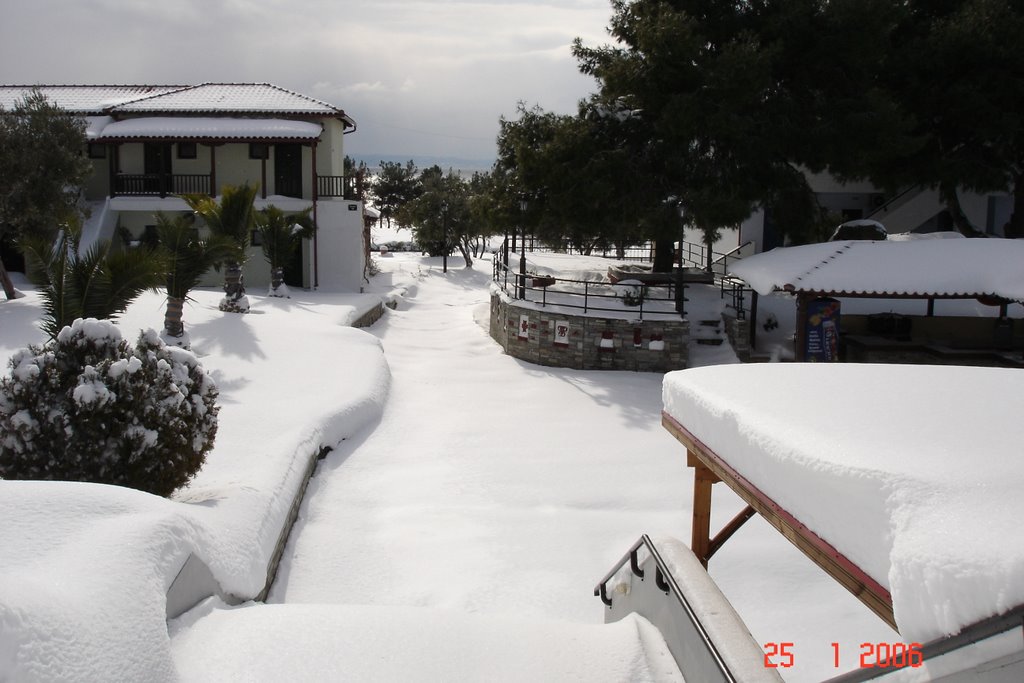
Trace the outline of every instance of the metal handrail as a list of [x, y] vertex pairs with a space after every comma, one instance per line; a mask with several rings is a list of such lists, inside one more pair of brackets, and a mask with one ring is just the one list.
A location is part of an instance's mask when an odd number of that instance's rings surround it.
[[607, 593], [607, 584], [628, 562], [632, 573], [639, 578], [644, 578], [644, 571], [640, 568], [638, 553], [640, 548], [644, 546], [656, 563], [655, 582], [658, 588], [678, 601], [701, 640], [705, 649], [726, 681], [736, 682], [736, 678], [729, 669], [710, 636], [684, 594], [664, 560], [647, 534], [643, 534], [623, 556], [620, 560], [599, 582], [594, 589], [594, 595], [600, 598], [606, 606], [612, 606], [612, 600]]
[[[584, 313], [605, 311], [623, 313], [623, 308], [601, 306], [600, 301], [606, 299], [621, 300], [621, 294], [593, 291], [597, 288], [611, 289], [617, 285], [613, 283], [570, 279], [529, 273], [523, 274], [505, 265], [501, 258], [494, 258], [492, 279], [496, 286], [512, 299], [535, 303], [545, 307], [549, 305], [569, 308], [582, 309]], [[677, 309], [680, 303], [676, 297], [677, 283], [672, 283], [640, 286], [639, 301], [636, 312], [641, 321], [645, 313], [666, 315], [683, 314]], [[671, 311], [653, 311], [644, 309], [652, 302], [671, 302], [675, 308]], [[668, 293], [665, 297], [651, 296], [647, 290], [652, 287], [657, 288], [664, 287]], [[582, 292], [563, 289], [554, 289], [560, 283], [583, 288]], [[549, 283], [538, 287], [530, 284], [535, 279], [545, 280]], [[565, 299], [549, 301], [549, 292], [554, 292]], [[540, 292], [539, 296], [531, 297], [530, 292]]]

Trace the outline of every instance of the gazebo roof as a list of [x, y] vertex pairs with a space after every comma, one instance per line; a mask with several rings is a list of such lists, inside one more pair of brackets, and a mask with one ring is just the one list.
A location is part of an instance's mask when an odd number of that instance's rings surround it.
[[731, 265], [730, 273], [746, 282], [761, 295], [777, 290], [816, 295], [874, 297], [953, 298], [991, 297], [1024, 302], [1024, 240], [990, 239], [945, 239], [898, 241], [843, 241], [782, 248], [749, 257]]

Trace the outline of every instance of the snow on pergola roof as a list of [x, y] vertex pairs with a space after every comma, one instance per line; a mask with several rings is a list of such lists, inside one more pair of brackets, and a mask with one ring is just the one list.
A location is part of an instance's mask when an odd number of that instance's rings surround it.
[[280, 119], [229, 118], [223, 117], [144, 117], [111, 122], [106, 125], [97, 136], [97, 141], [115, 141], [170, 138], [179, 139], [286, 139], [307, 140], [318, 139], [323, 129], [318, 123]]
[[[904, 641], [927, 641], [1024, 604], [1024, 538], [1019, 525], [1024, 513], [1024, 461], [1018, 455], [1024, 439], [1022, 372], [1014, 369], [947, 366], [845, 364], [749, 364], [700, 367], [667, 374], [663, 387], [664, 412], [742, 477], [889, 591], [895, 619]], [[877, 401], [880, 391], [899, 400]], [[905, 407], [894, 414], [890, 408], [894, 403]]]
[[744, 280], [758, 293], [767, 294], [775, 290], [821, 295], [936, 298], [968, 298], [985, 296], [1024, 302], [1024, 240], [983, 239], [889, 241], [842, 241], [776, 249], [746, 258], [729, 266], [731, 274]]

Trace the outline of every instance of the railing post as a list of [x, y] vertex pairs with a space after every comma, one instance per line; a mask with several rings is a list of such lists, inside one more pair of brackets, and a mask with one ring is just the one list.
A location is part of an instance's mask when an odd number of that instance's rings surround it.
[[675, 309], [682, 319], [685, 317], [685, 308], [684, 304], [685, 300], [684, 291], [685, 287], [684, 280], [684, 269], [680, 268], [676, 273], [675, 292]]

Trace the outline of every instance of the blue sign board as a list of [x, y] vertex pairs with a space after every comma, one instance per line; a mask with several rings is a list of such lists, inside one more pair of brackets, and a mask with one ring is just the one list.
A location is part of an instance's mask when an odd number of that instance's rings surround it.
[[834, 362], [839, 360], [839, 340], [840, 302], [832, 298], [818, 298], [808, 302], [805, 341], [805, 360], [809, 362]]

